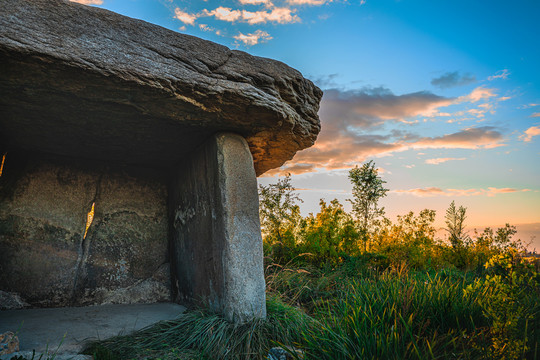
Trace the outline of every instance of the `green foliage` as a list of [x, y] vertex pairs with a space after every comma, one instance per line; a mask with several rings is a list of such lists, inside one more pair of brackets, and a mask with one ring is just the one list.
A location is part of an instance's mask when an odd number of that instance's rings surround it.
[[454, 249], [458, 250], [464, 246], [464, 242], [468, 239], [464, 231], [465, 225], [466, 213], [466, 209], [462, 205], [457, 209], [453, 200], [449, 207], [446, 211], [445, 222], [447, 226], [446, 230], [449, 232], [449, 238], [450, 242]]
[[[435, 211], [426, 209], [417, 214], [411, 212], [397, 217], [396, 223], [381, 217], [384, 210], [378, 208], [376, 202], [366, 218], [359, 215], [366, 206], [359, 200], [353, 208], [357, 223], [336, 199], [328, 203], [321, 199], [319, 212], [303, 218], [297, 213], [289, 227], [292, 238], [276, 260], [276, 242], [265, 248], [277, 263], [270, 263], [266, 272], [268, 290], [288, 303], [300, 307], [318, 321], [318, 326], [303, 329], [304, 340], [294, 345], [306, 351], [305, 359], [384, 359], [434, 358], [497, 359], [538, 358], [540, 331], [540, 278], [537, 269], [521, 258], [524, 248], [520, 240], [513, 240], [517, 228], [510, 225], [494, 230], [487, 228], [471, 237], [465, 233], [466, 208], [451, 203], [445, 218], [450, 241], [436, 240]], [[386, 191], [376, 173], [373, 162], [363, 165], [382, 198]], [[360, 169], [356, 168], [354, 181], [363, 184]]]
[[293, 254], [296, 247], [296, 231], [301, 219], [300, 210], [296, 202], [301, 201], [294, 192], [289, 174], [285, 178], [281, 179], [275, 184], [271, 184], [267, 186], [259, 185], [259, 199], [260, 209], [259, 211], [262, 231], [267, 249], [271, 249], [273, 257], [278, 261], [283, 261], [287, 263], [289, 255]]
[[433, 226], [436, 214], [434, 210], [424, 209], [416, 216], [412, 211], [404, 215], [397, 217], [397, 223], [393, 224], [387, 219], [377, 222], [377, 226], [372, 234], [370, 245], [371, 251], [392, 259], [393, 265], [405, 264], [415, 269], [420, 269], [436, 267], [443, 267], [438, 263], [437, 254], [438, 249], [434, 238], [436, 230]]
[[385, 196], [388, 189], [383, 188], [384, 181], [380, 178], [374, 162], [370, 161], [364, 164], [360, 168], [357, 166], [349, 171], [349, 178], [353, 186], [352, 193], [354, 198], [347, 201], [351, 201], [353, 213], [358, 223], [359, 228], [363, 235], [364, 240], [367, 240], [367, 234], [375, 220], [379, 217], [384, 215], [384, 208], [379, 208], [378, 203], [379, 199]]
[[305, 221], [301, 233], [300, 250], [304, 253], [309, 253], [313, 255], [308, 259], [314, 263], [321, 265], [328, 264], [336, 264], [340, 262], [340, 258], [345, 255], [353, 255], [358, 253], [358, 246], [359, 234], [355, 227], [351, 216], [344, 211], [343, 207], [336, 198], [328, 204], [323, 200], [320, 201], [320, 212], [314, 216], [310, 214]]
[[518, 359], [532, 356], [540, 344], [540, 275], [532, 265], [526, 263], [515, 250], [510, 250], [494, 256], [485, 264], [488, 274], [484, 277], [476, 279], [473, 285], [468, 286], [467, 292], [482, 293], [477, 302], [483, 309], [485, 315], [491, 322], [490, 336], [491, 340], [487, 347], [490, 358], [505, 359]]

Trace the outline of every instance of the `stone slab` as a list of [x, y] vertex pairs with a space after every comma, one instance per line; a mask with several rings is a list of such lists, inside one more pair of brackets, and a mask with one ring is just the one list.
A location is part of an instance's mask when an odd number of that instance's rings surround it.
[[238, 134], [222, 133], [213, 137], [180, 164], [170, 189], [171, 252], [173, 267], [172, 271], [177, 280], [173, 282], [177, 292], [177, 301], [195, 301], [209, 306], [214, 310], [224, 314], [227, 319], [240, 322], [250, 318], [266, 316], [262, 241], [259, 221], [257, 183], [247, 142]]
[[1, 0], [0, 8], [0, 151], [19, 149], [139, 165], [172, 166], [187, 153], [217, 132], [230, 130], [247, 138], [257, 175], [281, 165], [298, 151], [312, 145], [321, 129], [317, 113], [323, 92], [299, 72], [278, 61], [257, 57], [188, 35], [177, 33], [149, 23], [119, 15], [103, 9], [86, 6], [65, 0]]
[[[67, 358], [81, 351], [86, 341], [104, 339], [118, 335], [124, 335], [163, 320], [171, 320], [179, 316], [185, 311], [185, 307], [171, 303], [157, 303], [155, 304], [106, 305], [97, 306], [45, 309], [14, 310], [0, 311], [0, 332], [11, 331], [16, 332], [19, 339], [21, 352], [28, 353], [35, 349], [37, 353], [43, 353], [48, 349], [54, 351], [60, 346], [57, 352]], [[0, 357], [1, 360], [10, 359], [12, 355]]]

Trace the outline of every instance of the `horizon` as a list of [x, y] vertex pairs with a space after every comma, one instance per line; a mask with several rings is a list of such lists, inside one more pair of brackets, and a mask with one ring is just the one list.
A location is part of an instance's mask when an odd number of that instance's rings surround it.
[[441, 2], [400, 0], [274, 0], [195, 1], [179, 0], [77, 0], [77, 2], [100, 7], [256, 55], [279, 60], [298, 70], [325, 92], [319, 113], [322, 129], [314, 146], [299, 152], [279, 169], [272, 170], [258, 178], [260, 184], [276, 183], [277, 177], [291, 172], [293, 186], [300, 189], [302, 215], [318, 212], [319, 199], [331, 200], [336, 197], [349, 211], [350, 184], [347, 177], [348, 170], [370, 159], [374, 160], [390, 192], [381, 202], [392, 221], [399, 215], [428, 208], [437, 211], [436, 228], [444, 226], [444, 212], [452, 200], [467, 208], [467, 228], [501, 227], [507, 222], [518, 227], [518, 236], [525, 242], [536, 235], [532, 248], [540, 249], [540, 90], [540, 48], [538, 15], [540, 11], [540, 3], [531, 0], [511, 4], [501, 1], [490, 2], [488, 6], [465, 1]]

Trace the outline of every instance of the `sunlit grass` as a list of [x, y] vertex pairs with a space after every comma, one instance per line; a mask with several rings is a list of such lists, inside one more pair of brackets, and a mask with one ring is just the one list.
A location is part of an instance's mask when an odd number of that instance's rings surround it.
[[287, 345], [300, 342], [305, 329], [310, 327], [314, 320], [303, 313], [271, 296], [267, 302], [268, 316], [266, 320], [257, 319], [243, 324], [235, 324], [229, 322], [219, 315], [200, 310], [187, 312], [175, 320], [161, 322], [130, 335], [117, 337], [91, 344], [84, 353], [97, 355], [96, 359], [129, 359], [150, 357], [168, 359], [173, 352], [178, 355], [177, 359], [197, 358], [206, 359], [264, 359], [268, 355], [268, 351], [278, 343]]
[[[433, 272], [412, 271], [405, 266], [398, 266], [381, 272], [344, 265], [323, 270], [310, 267], [306, 268], [268, 267], [266, 276], [269, 294], [267, 319], [240, 324], [229, 323], [219, 315], [200, 310], [191, 311], [173, 321], [163, 322], [128, 336], [119, 337], [93, 344], [85, 353], [96, 354], [95, 359], [265, 359], [271, 347], [280, 346], [302, 350], [304, 360], [339, 359], [507, 359], [510, 353], [496, 343], [501, 339], [522, 346], [512, 353], [522, 356], [512, 358], [538, 359], [538, 303], [534, 300], [538, 287], [534, 284], [527, 296], [519, 299], [532, 301], [525, 328], [517, 328], [515, 336], [503, 338], [495, 329], [493, 319], [486, 315], [485, 303], [491, 303], [492, 290], [480, 280], [486, 276], [454, 270]], [[527, 349], [519, 344], [527, 337]]]
[[377, 279], [363, 278], [350, 280], [345, 288], [339, 291], [335, 298], [327, 301], [317, 309], [317, 316], [323, 325], [320, 329], [307, 333], [304, 344], [307, 358], [314, 359], [413, 359], [436, 358], [466, 358], [480, 356], [480, 352], [470, 346], [476, 337], [482, 336], [482, 329], [486, 324], [481, 308], [476, 301], [476, 294], [463, 295], [467, 282], [437, 275], [433, 277], [424, 274], [399, 276], [387, 272]]

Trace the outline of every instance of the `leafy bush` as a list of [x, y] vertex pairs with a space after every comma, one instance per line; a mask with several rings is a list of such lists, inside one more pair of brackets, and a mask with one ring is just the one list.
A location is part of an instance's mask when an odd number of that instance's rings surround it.
[[491, 358], [508, 359], [516, 359], [530, 357], [537, 352], [540, 344], [540, 275], [533, 265], [528, 264], [514, 251], [507, 251], [498, 255], [493, 256], [485, 265], [488, 272], [486, 276], [475, 280], [474, 284], [467, 288], [468, 293], [481, 293], [478, 302], [483, 309], [484, 315], [491, 321], [490, 342], [487, 350]]

